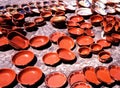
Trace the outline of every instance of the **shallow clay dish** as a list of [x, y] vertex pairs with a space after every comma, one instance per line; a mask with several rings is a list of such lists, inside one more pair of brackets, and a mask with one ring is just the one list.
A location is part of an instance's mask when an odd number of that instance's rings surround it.
[[107, 23], [105, 27], [103, 29], [106, 34], [111, 33], [112, 32], [114, 28], [113, 29], [114, 25], [113, 27], [112, 23]]
[[120, 66], [114, 65], [110, 65], [109, 67], [109, 71], [112, 78], [117, 81], [120, 81]]
[[92, 29], [85, 29], [85, 34], [88, 36], [94, 37], [95, 35], [95, 34]]
[[67, 35], [63, 32], [57, 32], [59, 31], [52, 33], [50, 36], [50, 40], [55, 43], [57, 43], [58, 39], [63, 36], [65, 36]]
[[109, 85], [115, 81], [110, 77], [110, 74], [108, 68], [103, 66], [100, 66], [96, 68], [96, 74], [99, 81], [100, 79], [100, 81], [105, 83]]
[[60, 63], [60, 59], [58, 54], [53, 52], [49, 52], [51, 53], [46, 53], [43, 57], [43, 61], [45, 64], [53, 66], [54, 65], [58, 63], [59, 61]]
[[58, 39], [58, 44], [60, 48], [71, 49], [73, 49], [75, 45], [74, 42], [74, 41], [71, 37], [67, 36], [63, 36]]
[[95, 43], [91, 45], [91, 51], [94, 53], [98, 53], [102, 50], [102, 46], [98, 44], [95, 44]]
[[25, 68], [18, 73], [17, 79], [20, 84], [24, 85], [28, 85], [29, 86], [33, 85], [39, 81], [42, 77], [42, 73], [43, 74], [41, 70], [42, 69], [40, 69], [37, 67], [29, 66]]
[[[95, 68], [91, 66], [88, 66], [83, 69], [83, 70], [85, 77], [87, 81], [96, 85], [99, 85], [101, 83], [97, 78], [95, 71]], [[91, 76], [92, 76], [92, 77], [91, 78]]]
[[49, 74], [48, 74], [45, 79], [45, 83], [47, 87], [52, 88], [65, 88], [63, 86], [66, 84], [67, 80], [67, 78], [63, 73], [59, 72], [54, 72]]
[[73, 27], [68, 29], [68, 33], [72, 35], [73, 36], [79, 36], [83, 34], [84, 34], [84, 30], [81, 28]]
[[105, 39], [101, 39], [97, 41], [97, 44], [101, 45], [103, 48], [107, 48], [111, 46], [111, 43], [105, 40]]
[[70, 20], [68, 21], [67, 22], [67, 26], [70, 27], [79, 27], [81, 25], [78, 23]]
[[0, 51], [2, 48], [2, 50], [7, 47], [5, 46], [8, 46], [9, 42], [7, 38], [7, 37], [2, 36], [1, 38], [0, 36]]
[[29, 47], [29, 41], [25, 36], [18, 32], [14, 31], [10, 32], [7, 36], [8, 40], [9, 40], [9, 44], [16, 49], [25, 49]]
[[68, 82], [71, 86], [72, 85], [75, 83], [80, 81], [81, 82], [86, 82], [86, 80], [84, 74], [82, 70], [79, 70], [71, 72], [69, 76], [68, 77]]
[[112, 35], [111, 35], [113, 39], [114, 42], [116, 43], [120, 42], [120, 34], [118, 33], [112, 33]]
[[18, 14], [14, 14], [12, 17], [13, 20], [15, 21], [19, 21], [24, 20], [24, 14], [16, 13]]
[[52, 12], [50, 11], [45, 11], [40, 14], [45, 20], [49, 20], [52, 16]]
[[28, 31], [34, 31], [35, 29], [35, 24], [36, 26], [35, 22], [27, 22], [23, 24], [25, 30]]
[[87, 29], [88, 29], [92, 28], [92, 24], [88, 22], [84, 22], [80, 24], [80, 28]]
[[88, 46], [92, 44], [93, 44], [94, 41], [92, 37], [88, 36], [81, 36], [76, 39], [78, 40], [76, 40], [78, 45], [83, 46]]
[[13, 83], [16, 77], [16, 75], [15, 71], [11, 70], [13, 69], [7, 68], [4, 68], [0, 69], [0, 87], [3, 88], [8, 86]]
[[34, 23], [35, 22], [37, 26], [41, 26], [41, 25], [45, 24], [44, 18], [42, 17], [38, 17], [34, 19]]
[[64, 61], [72, 61], [76, 59], [76, 57], [74, 53], [70, 50], [63, 48], [61, 48], [57, 50], [57, 52], [60, 58]]
[[91, 88], [93, 87], [89, 84], [84, 82], [78, 82], [74, 83], [71, 87], [72, 88]]
[[84, 19], [82, 16], [78, 15], [70, 17], [70, 20], [75, 22], [79, 22], [78, 23], [83, 21]]
[[58, 16], [64, 16], [65, 14], [65, 12], [63, 11], [59, 11], [55, 12], [55, 15]]
[[30, 39], [30, 46], [32, 46], [34, 48], [40, 48], [48, 44], [49, 42], [49, 38], [46, 36], [36, 36]]
[[92, 50], [88, 47], [81, 47], [81, 49], [80, 47], [78, 51], [80, 56], [82, 57], [86, 57], [90, 55], [91, 51]]
[[17, 53], [12, 57], [12, 61], [14, 65], [19, 66], [25, 66], [29, 64], [34, 58], [34, 53], [30, 51], [26, 50], [22, 50], [24, 51], [21, 51]]
[[110, 52], [105, 51], [101, 51], [100, 53], [99, 51], [99, 61], [102, 62], [107, 62], [111, 60], [111, 56]]

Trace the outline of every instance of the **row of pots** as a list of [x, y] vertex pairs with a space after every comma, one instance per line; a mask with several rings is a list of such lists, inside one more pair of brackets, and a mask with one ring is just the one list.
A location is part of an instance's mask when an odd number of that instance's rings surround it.
[[[103, 83], [110, 85], [116, 81], [120, 82], [120, 66], [114, 65], [110, 65], [108, 68], [104, 66], [99, 66], [95, 68], [91, 66], [84, 67], [83, 70], [77, 70], [70, 73], [68, 77], [63, 73], [61, 72], [53, 72], [47, 75], [46, 75], [45, 79], [45, 83], [47, 87], [54, 88], [59, 88], [63, 87], [67, 84], [67, 80], [71, 87], [72, 88], [76, 88], [80, 87], [85, 88], [92, 88], [91, 83], [95, 85], [101, 85]], [[40, 68], [39, 67], [29, 66], [20, 71], [17, 75], [17, 77], [15, 71], [9, 68], [4, 68], [0, 69], [0, 78], [3, 78], [1, 79], [0, 80], [0, 87], [4, 87], [9, 86], [15, 81], [15, 78], [21, 84], [25, 86], [32, 86], [36, 84], [42, 80], [44, 80], [44, 74]], [[91, 84], [88, 84], [89, 83]]]

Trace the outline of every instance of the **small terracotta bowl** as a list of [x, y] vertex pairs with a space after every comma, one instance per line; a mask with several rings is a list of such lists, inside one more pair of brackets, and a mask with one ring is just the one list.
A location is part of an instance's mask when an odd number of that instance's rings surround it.
[[110, 52], [105, 51], [101, 51], [100, 53], [99, 51], [99, 61], [102, 62], [109, 62], [111, 60], [111, 56]]
[[63, 48], [59, 48], [57, 51], [57, 52], [59, 56], [62, 60], [67, 62], [75, 60], [76, 58], [75, 54], [70, 50]]
[[91, 47], [91, 51], [94, 53], [98, 53], [102, 50], [102, 46], [98, 44], [92, 44]]
[[106, 35], [106, 41], [111, 42], [109, 43], [114, 43], [114, 40], [112, 36], [110, 35]]
[[29, 41], [25, 36], [20, 33], [15, 31], [12, 31], [8, 33], [7, 37], [9, 41], [9, 44], [16, 49], [25, 49], [29, 47]]
[[86, 80], [84, 74], [82, 70], [78, 70], [71, 72], [69, 76], [68, 77], [68, 82], [71, 86], [72, 85], [75, 83], [80, 81], [81, 82], [86, 82]]
[[43, 57], [43, 61], [46, 65], [50, 65], [51, 66], [55, 65], [60, 62], [60, 59], [58, 54], [53, 52], [49, 52], [51, 53], [46, 53]]
[[81, 49], [80, 47], [78, 51], [80, 56], [83, 57], [88, 57], [91, 53], [91, 49], [88, 47], [81, 47]]
[[50, 40], [55, 43], [57, 43], [58, 39], [63, 36], [65, 36], [67, 35], [63, 32], [57, 32], [59, 31], [52, 33], [50, 36]]
[[39, 18], [35, 18], [34, 21], [35, 22], [37, 26], [41, 26], [45, 24], [46, 23], [43, 17], [37, 17]]
[[9, 88], [11, 84], [15, 81], [16, 75], [15, 71], [9, 68], [3, 68], [1, 69], [0, 70], [0, 79], [1, 77], [0, 82], [0, 86], [1, 88], [5, 88], [9, 86]]
[[24, 85], [31, 86], [35, 84], [41, 79], [43, 74], [41, 70], [42, 69], [40, 69], [37, 67], [29, 66], [25, 68], [18, 73], [17, 79], [20, 84]]
[[55, 15], [58, 16], [64, 16], [65, 14], [65, 12], [63, 11], [59, 11], [55, 12]]
[[[91, 66], [88, 66], [83, 69], [83, 70], [85, 77], [87, 81], [96, 85], [100, 85], [101, 83], [97, 78], [95, 71], [95, 68]], [[91, 78], [91, 76], [92, 76], [92, 77]]]
[[114, 65], [110, 65], [109, 67], [109, 71], [112, 78], [117, 81], [120, 81], [120, 75], [119, 77], [120, 71], [120, 66]]
[[100, 22], [104, 21], [103, 20], [103, 17], [102, 16], [97, 14], [98, 15], [94, 15], [90, 17], [91, 23], [96, 26], [100, 26]]
[[81, 36], [76, 39], [78, 40], [76, 40], [78, 45], [81, 46], [88, 46], [94, 43], [94, 41], [92, 37], [88, 36]]
[[115, 43], [119, 43], [120, 41], [120, 34], [118, 33], [112, 33], [112, 35], [111, 35], [113, 39], [113, 40]]
[[91, 88], [93, 87], [89, 84], [84, 82], [78, 82], [74, 83], [71, 87], [72, 88]]
[[113, 27], [112, 23], [107, 23], [105, 27], [103, 29], [106, 35], [107, 34], [108, 34], [112, 32], [114, 28]]
[[5, 50], [9, 44], [9, 42], [7, 38], [7, 37], [2, 36], [1, 38], [0, 36], [0, 50]]
[[105, 40], [105, 39], [101, 39], [97, 41], [97, 44], [101, 45], [103, 48], [107, 48], [111, 46], [111, 43]]
[[36, 30], [35, 27], [36, 23], [35, 25], [35, 22], [27, 22], [23, 24], [25, 30], [28, 31], [32, 31]]
[[12, 58], [12, 63], [17, 66], [26, 66], [31, 62], [33, 61], [34, 57], [34, 53], [30, 51], [26, 50], [22, 50], [24, 51], [21, 51], [15, 54]]
[[30, 39], [30, 46], [32, 46], [34, 48], [41, 48], [45, 46], [49, 43], [49, 38], [46, 36], [36, 36]]
[[73, 28], [69, 28], [68, 31], [69, 34], [74, 37], [75, 36], [79, 36], [84, 34], [84, 30], [82, 28], [72, 27]]
[[82, 16], [78, 15], [70, 17], [70, 20], [75, 22], [79, 23], [84, 21], [84, 18]]
[[49, 20], [52, 16], [52, 12], [50, 11], [45, 11], [40, 14], [45, 20]]
[[73, 21], [69, 20], [68, 22], [67, 20], [67, 25], [68, 29], [70, 27], [79, 27], [80, 26], [79, 23], [77, 23]]
[[104, 17], [107, 22], [108, 20], [108, 22], [112, 20], [115, 20], [115, 16], [111, 15], [108, 15]]
[[108, 68], [103, 66], [100, 66], [96, 68], [96, 73], [98, 80], [109, 85], [115, 81], [110, 77], [110, 74]]
[[95, 34], [92, 29], [85, 29], [85, 34], [88, 36], [94, 37], [95, 35]]
[[67, 36], [63, 36], [58, 39], [58, 44], [60, 48], [71, 49], [73, 49], [75, 45], [74, 42], [74, 41], [71, 37]]
[[24, 15], [19, 13], [15, 14], [12, 16], [12, 17], [14, 21], [19, 21], [24, 20]]
[[80, 24], [80, 28], [84, 29], [88, 29], [92, 28], [92, 24], [88, 22], [83, 22]]
[[63, 86], [65, 85], [67, 81], [67, 77], [65, 76], [66, 75], [60, 72], [51, 72], [53, 73], [48, 74], [45, 79], [45, 83], [47, 87], [52, 88], [65, 88]]

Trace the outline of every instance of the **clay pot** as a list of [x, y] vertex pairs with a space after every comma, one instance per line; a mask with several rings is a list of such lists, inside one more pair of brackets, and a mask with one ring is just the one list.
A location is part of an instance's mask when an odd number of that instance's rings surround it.
[[71, 27], [73, 28], [69, 28], [68, 31], [69, 34], [74, 37], [75, 36], [79, 36], [84, 34], [84, 30], [81, 28]]
[[[85, 77], [87, 81], [96, 85], [100, 85], [101, 83], [97, 78], [95, 71], [95, 68], [91, 66], [88, 66], [83, 69], [83, 70]], [[92, 76], [92, 77], [91, 78], [91, 76]]]
[[100, 79], [100, 81], [105, 83], [109, 85], [115, 81], [110, 77], [110, 76], [108, 68], [103, 66], [100, 66], [96, 68], [96, 74], [99, 81]]
[[71, 49], [73, 49], [75, 45], [74, 42], [74, 41], [71, 37], [67, 36], [63, 36], [58, 39], [58, 44], [60, 48]]
[[114, 65], [110, 65], [109, 67], [109, 71], [112, 78], [117, 81], [120, 81], [120, 75], [119, 77], [120, 71], [120, 66]]
[[111, 33], [114, 29], [113, 25], [111, 23], [107, 23], [105, 27], [103, 29], [106, 34]]
[[55, 65], [60, 62], [60, 59], [58, 54], [53, 52], [48, 52], [50, 53], [46, 53], [43, 57], [43, 61], [46, 65], [50, 65], [51, 66]]
[[57, 43], [59, 38], [63, 36], [67, 36], [66, 35], [64, 32], [57, 32], [59, 31], [52, 33], [50, 36], [50, 40], [55, 43]]
[[106, 35], [106, 41], [111, 42], [109, 43], [114, 43], [114, 40], [112, 36], [110, 35]]
[[1, 77], [0, 82], [0, 87], [2, 88], [10, 86], [14, 81], [16, 77], [16, 75], [15, 71], [9, 68], [3, 68], [1, 69], [0, 70], [0, 79]]
[[97, 44], [101, 45], [103, 48], [107, 48], [111, 46], [111, 43], [105, 40], [105, 39], [101, 39], [97, 41]]
[[61, 88], [66, 84], [67, 80], [67, 78], [63, 73], [59, 72], [55, 72], [48, 74], [45, 79], [45, 83], [47, 87], [54, 88]]
[[29, 47], [29, 41], [25, 36], [18, 32], [14, 31], [13, 31], [9, 33], [8, 33], [7, 37], [9, 41], [9, 44], [16, 49], [25, 49]]
[[43, 74], [41, 70], [42, 69], [40, 69], [37, 67], [29, 66], [25, 68], [18, 73], [17, 79], [20, 84], [24, 85], [31, 86], [35, 84], [41, 79]]
[[28, 31], [35, 31], [36, 29], [35, 28], [35, 24], [36, 26], [35, 22], [27, 22], [23, 24], [25, 30]]
[[110, 52], [105, 51], [101, 51], [99, 54], [99, 61], [104, 63], [105, 62], [109, 62], [111, 60], [111, 56]]
[[12, 58], [12, 63], [17, 66], [26, 66], [31, 62], [33, 61], [34, 57], [35, 57], [33, 52], [26, 50], [22, 50], [24, 51], [21, 51], [15, 54]]
[[115, 43], [119, 43], [120, 41], [120, 34], [118, 33], [112, 33], [112, 35], [111, 35], [113, 39], [113, 40]]
[[59, 4], [57, 8], [59, 12], [60, 11], [64, 11], [65, 13], [66, 9], [64, 4]]
[[107, 22], [108, 20], [108, 22], [112, 20], [115, 20], [115, 16], [111, 15], [108, 15], [104, 17]]
[[52, 12], [50, 11], [45, 11], [40, 14], [45, 20], [49, 20], [52, 16]]
[[86, 29], [85, 32], [86, 35], [89, 36], [94, 37], [95, 35], [95, 34], [92, 29]]
[[68, 77], [68, 82], [71, 86], [72, 85], [75, 83], [80, 81], [81, 82], [86, 82], [86, 80], [84, 74], [82, 70], [78, 70], [71, 72], [69, 76]]
[[3, 25], [10, 24], [11, 22], [11, 17], [9, 16], [4, 15], [0, 15], [0, 24]]
[[74, 83], [71, 87], [72, 88], [91, 88], [93, 87], [89, 84], [84, 82], [78, 82]]
[[63, 11], [59, 11], [55, 12], [55, 15], [58, 16], [64, 16], [65, 14], [65, 12]]
[[91, 51], [94, 53], [98, 53], [102, 50], [102, 46], [98, 44], [92, 44], [91, 47]]
[[79, 15], [74, 16], [70, 17], [70, 19], [71, 21], [78, 22], [78, 23], [83, 22], [84, 18], [81, 16]]
[[84, 29], [88, 29], [92, 28], [92, 24], [88, 22], [83, 22], [80, 24], [80, 28]]
[[78, 51], [80, 56], [83, 57], [88, 57], [91, 53], [91, 49], [88, 47], [81, 47], [81, 49], [80, 47]]
[[35, 18], [34, 21], [37, 26], [41, 26], [45, 24], [46, 23], [43, 17], [37, 17], [39, 18]]
[[88, 36], [81, 36], [76, 39], [78, 40], [76, 40], [78, 45], [81, 46], [88, 46], [94, 43], [94, 41], [92, 37]]
[[7, 49], [8, 45], [9, 45], [9, 41], [8, 41], [7, 37], [2, 36], [1, 38], [0, 36], [0, 50], [4, 50]]
[[94, 15], [90, 17], [91, 23], [96, 26], [100, 26], [100, 24], [103, 20], [103, 17], [102, 16], [97, 14], [98, 15]]
[[30, 46], [37, 49], [37, 48], [41, 48], [45, 46], [49, 43], [49, 38], [46, 36], [36, 36], [30, 39]]
[[80, 26], [79, 23], [77, 23], [73, 21], [69, 20], [68, 22], [67, 20], [67, 25], [68, 29], [70, 27], [79, 27]]
[[66, 61], [66, 62], [75, 60], [76, 58], [75, 54], [70, 50], [63, 48], [59, 48], [57, 51], [58, 54], [60, 58], [64, 61]]

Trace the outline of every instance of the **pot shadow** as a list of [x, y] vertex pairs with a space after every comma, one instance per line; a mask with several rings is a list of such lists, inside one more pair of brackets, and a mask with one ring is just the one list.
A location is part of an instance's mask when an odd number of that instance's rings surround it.
[[55, 67], [59, 66], [62, 62], [63, 61], [59, 61], [59, 62], [53, 65], [50, 65], [44, 64], [51, 67]]
[[26, 32], [22, 30], [15, 30], [25, 36], [27, 35], [27, 32]]
[[106, 63], [107, 64], [113, 61], [113, 58], [111, 56], [110, 59], [107, 61], [103, 63]]
[[92, 84], [94, 83], [88, 83], [94, 88], [101, 88], [103, 86], [102, 83], [98, 85]]
[[90, 58], [92, 57], [92, 53], [88, 54], [90, 55], [84, 56], [79, 55], [80, 57], [89, 59]]
[[119, 42], [117, 43], [112, 43], [113, 46], [119, 46]]
[[58, 23], [57, 25], [53, 25], [53, 27], [60, 29], [66, 29], [67, 27], [68, 26], [64, 24], [60, 24], [60, 26]]
[[16, 77], [15, 80], [9, 85], [5, 87], [2, 88], [14, 88], [18, 83]]
[[102, 85], [109, 88], [113, 88], [116, 84], [116, 82], [112, 83], [109, 85], [105, 83], [102, 83]]
[[65, 64], [71, 64], [71, 65], [75, 63], [77, 61], [77, 57], [75, 57], [75, 59], [71, 61], [63, 61], [65, 60], [61, 61]]
[[39, 30], [37, 29], [39, 28], [35, 26], [35, 27], [28, 29], [26, 29], [27, 32], [31, 32]]
[[43, 23], [36, 25], [36, 27], [41, 27], [47, 24], [45, 23], [47, 22], [43, 22]]
[[5, 46], [0, 47], [0, 51], [4, 52], [5, 51], [12, 50], [13, 49], [12, 46], [8, 45], [3, 45]]
[[14, 49], [14, 50], [18, 51], [23, 50], [27, 50], [30, 46], [30, 45], [24, 49], [17, 49], [13, 47]]

